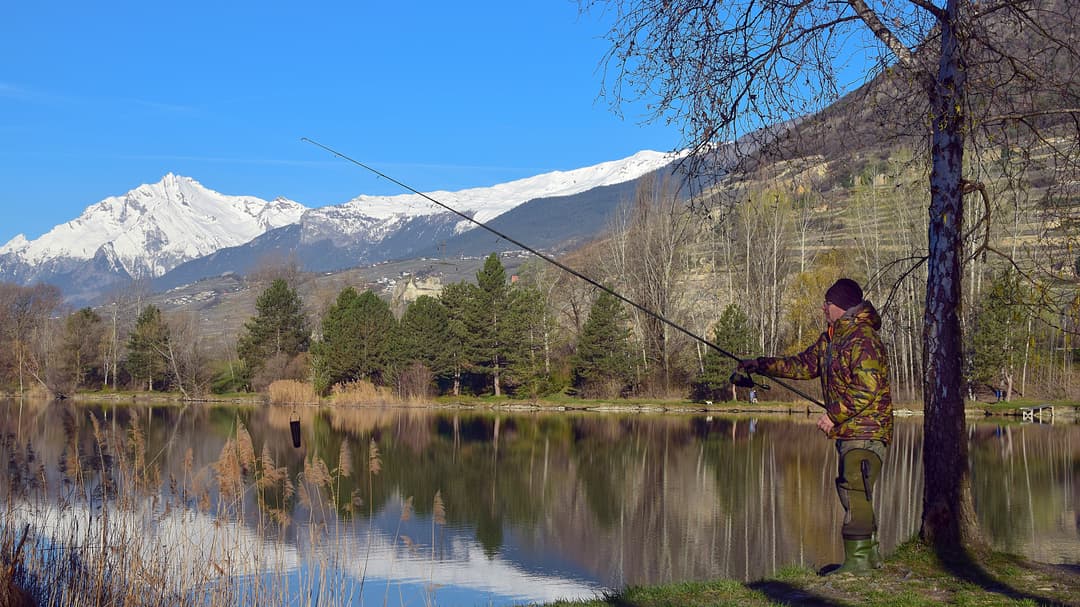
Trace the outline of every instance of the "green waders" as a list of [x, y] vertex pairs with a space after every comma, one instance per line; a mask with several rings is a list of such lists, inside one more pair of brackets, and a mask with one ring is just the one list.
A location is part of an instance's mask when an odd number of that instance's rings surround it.
[[877, 524], [873, 506], [873, 489], [880, 476], [886, 450], [884, 442], [873, 440], [836, 440], [839, 457], [838, 476], [836, 480], [837, 492], [845, 511], [842, 533], [845, 555], [844, 563], [827, 573], [856, 572], [867, 572], [882, 566], [876, 534]]

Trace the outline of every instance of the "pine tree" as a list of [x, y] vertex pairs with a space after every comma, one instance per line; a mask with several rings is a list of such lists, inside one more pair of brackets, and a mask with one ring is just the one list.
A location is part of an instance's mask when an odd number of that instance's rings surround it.
[[[697, 378], [692, 388], [692, 397], [697, 401], [714, 400], [726, 400], [734, 395], [729, 379], [736, 366], [736, 362], [710, 347], [704, 361], [704, 370]], [[753, 346], [753, 334], [747, 314], [737, 304], [733, 303], [726, 307], [714, 328], [713, 343], [728, 352], [740, 356], [748, 353]]]
[[420, 362], [438, 378], [450, 379], [454, 371], [455, 353], [451, 351], [454, 340], [448, 310], [439, 299], [427, 295], [419, 297], [407, 307], [400, 323], [399, 357], [406, 363], [414, 361]]
[[577, 351], [573, 358], [573, 384], [583, 396], [613, 397], [622, 393], [631, 382], [633, 367], [629, 338], [630, 332], [627, 322], [628, 317], [619, 300], [603, 290], [592, 305], [577, 345]]
[[104, 329], [102, 318], [90, 308], [84, 308], [72, 314], [66, 319], [61, 356], [65, 374], [70, 380], [72, 389], [78, 389], [92, 371], [100, 366]]
[[160, 310], [155, 306], [149, 305], [140, 313], [134, 329], [129, 338], [127, 347], [128, 351], [126, 366], [129, 373], [136, 382], [146, 382], [148, 390], [153, 391], [155, 381], [163, 381], [166, 374], [166, 362], [165, 353], [169, 336], [169, 330], [162, 317]]
[[508, 343], [506, 377], [515, 394], [535, 398], [551, 391], [551, 372], [545, 350], [547, 334], [554, 322], [549, 318], [541, 293], [533, 287], [516, 286], [510, 289], [508, 311], [503, 327], [503, 342]]
[[397, 323], [388, 304], [380, 299], [370, 290], [358, 295], [353, 287], [346, 287], [322, 319], [322, 339], [312, 347], [312, 363], [317, 391], [324, 393], [335, 384], [348, 381], [367, 380], [377, 385], [384, 385], [392, 379], [394, 368], [394, 345], [397, 338]]
[[473, 346], [469, 329], [468, 320], [470, 314], [471, 302], [479, 296], [475, 293], [479, 288], [463, 281], [458, 283], [449, 284], [444, 287], [439, 299], [447, 312], [448, 336], [448, 348], [451, 358], [452, 393], [456, 396], [460, 395], [462, 378], [463, 374], [469, 371], [473, 354], [470, 350]]
[[1026, 316], [1018, 279], [1012, 272], [1006, 271], [993, 279], [990, 291], [984, 298], [975, 316], [971, 342], [971, 379], [976, 382], [989, 385], [993, 388], [1004, 387], [1006, 400], [1011, 397], [1017, 355], [1023, 348], [1023, 328]]
[[290, 358], [308, 350], [310, 343], [310, 331], [307, 317], [303, 310], [303, 303], [295, 289], [292, 289], [284, 279], [276, 279], [256, 300], [256, 315], [245, 323], [245, 330], [238, 340], [237, 351], [249, 374], [254, 374], [270, 359], [279, 355], [284, 355]]
[[494, 396], [502, 395], [501, 377], [507, 358], [508, 344], [505, 339], [505, 329], [502, 325], [506, 322], [509, 309], [509, 295], [505, 269], [494, 252], [486, 260], [484, 266], [477, 274], [477, 282], [478, 290], [474, 292], [476, 296], [469, 307], [466, 322], [473, 347], [468, 349], [473, 355], [471, 361], [474, 369], [491, 376]]

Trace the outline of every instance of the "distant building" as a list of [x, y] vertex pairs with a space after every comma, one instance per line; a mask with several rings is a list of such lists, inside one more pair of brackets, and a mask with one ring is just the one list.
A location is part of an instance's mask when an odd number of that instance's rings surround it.
[[403, 280], [395, 285], [391, 299], [391, 307], [395, 315], [400, 318], [407, 306], [418, 298], [423, 295], [438, 297], [441, 293], [443, 286], [440, 277], [418, 278], [411, 275], [407, 280]]

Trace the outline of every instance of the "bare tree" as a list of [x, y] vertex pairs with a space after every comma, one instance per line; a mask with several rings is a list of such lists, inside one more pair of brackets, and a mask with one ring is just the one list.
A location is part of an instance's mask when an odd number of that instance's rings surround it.
[[107, 298], [107, 304], [100, 309], [106, 323], [105, 335], [102, 341], [102, 358], [104, 383], [107, 387], [111, 379], [114, 391], [118, 387], [120, 363], [124, 356], [124, 345], [137, 316], [150, 292], [150, 283], [144, 280], [136, 280], [113, 288]]
[[[658, 315], [679, 322], [682, 311], [679, 306], [680, 294], [677, 279], [682, 268], [681, 257], [696, 228], [692, 217], [681, 204], [669, 183], [651, 178], [642, 178], [631, 204], [621, 207], [614, 220], [614, 234], [610, 240], [611, 254], [607, 259], [612, 265], [606, 273], [617, 280], [632, 299]], [[661, 393], [670, 391], [674, 359], [678, 348], [685, 343], [681, 334], [675, 334], [667, 323], [635, 309], [633, 315], [642, 339], [642, 353], [648, 375], [658, 379]]]
[[[1076, 22], [1080, 4], [1069, 0], [869, 0], [774, 2], [738, 0], [579, 0], [583, 7], [610, 6], [617, 12], [605, 61], [615, 80], [605, 83], [617, 108], [623, 101], [647, 98], [656, 118], [681, 123], [691, 156], [688, 171], [699, 176], [708, 172], [723, 144], [751, 133], [758, 136], [744, 142], [741, 152], [793, 151], [784, 145], [785, 123], [808, 116], [839, 97], [838, 75], [852, 53], [852, 41], [863, 41], [879, 52], [877, 65], [899, 103], [866, 104], [846, 122], [861, 125], [864, 137], [881, 136], [875, 125], [900, 124], [910, 130], [912, 116], [925, 117], [919, 132], [928, 145], [929, 200], [926, 297], [923, 318], [925, 429], [925, 480], [921, 538], [943, 550], [982, 545], [972, 505], [964, 423], [963, 342], [960, 318], [965, 238], [965, 195], [986, 189], [966, 176], [965, 153], [970, 145], [1005, 140], [1024, 144], [1041, 143], [1057, 161], [1056, 167], [1075, 173], [1080, 124]], [[996, 138], [973, 136], [979, 128], [997, 125]], [[905, 118], [889, 113], [904, 104]]]
[[5, 350], [11, 358], [8, 363], [13, 370], [20, 393], [24, 392], [32, 381], [51, 391], [46, 380], [50, 356], [54, 350], [51, 341], [54, 336], [51, 317], [60, 306], [62, 299], [58, 288], [41, 283], [30, 286], [23, 286], [0, 283], [0, 326], [3, 330], [3, 339], [7, 342]]
[[176, 385], [185, 399], [201, 396], [205, 393], [209, 382], [209, 375], [206, 369], [206, 355], [199, 336], [198, 319], [192, 312], [182, 312], [169, 315], [166, 319], [169, 338], [162, 343], [154, 345], [158, 352], [164, 359]]

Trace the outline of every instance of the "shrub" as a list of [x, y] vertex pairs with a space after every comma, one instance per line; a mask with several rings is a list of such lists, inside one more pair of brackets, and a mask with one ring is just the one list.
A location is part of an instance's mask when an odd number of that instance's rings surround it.
[[423, 402], [429, 400], [433, 393], [434, 381], [434, 376], [427, 366], [418, 361], [414, 361], [398, 375], [398, 394], [404, 400], [412, 402]]

